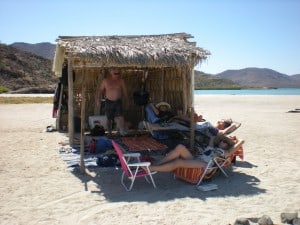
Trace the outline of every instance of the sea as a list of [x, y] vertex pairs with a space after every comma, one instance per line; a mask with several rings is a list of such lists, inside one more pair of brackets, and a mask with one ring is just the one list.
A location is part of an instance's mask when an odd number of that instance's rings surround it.
[[231, 90], [195, 90], [194, 93], [196, 95], [300, 95], [300, 88], [278, 88], [274, 89], [251, 89]]

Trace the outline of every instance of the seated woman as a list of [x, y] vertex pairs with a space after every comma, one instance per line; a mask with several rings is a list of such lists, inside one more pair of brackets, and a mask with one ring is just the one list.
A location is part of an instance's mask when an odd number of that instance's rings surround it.
[[[150, 165], [149, 167], [150, 171], [166, 172], [170, 172], [173, 171], [178, 168], [202, 168], [206, 167], [207, 163], [201, 160], [201, 157], [198, 156], [194, 157], [191, 153], [184, 145], [180, 144], [179, 144], [162, 159], [159, 164], [155, 165]], [[210, 140], [210, 144], [208, 148], [212, 149], [212, 147], [216, 150], [228, 150], [235, 144], [230, 142], [230, 139], [223, 136], [215, 146], [215, 138], [217, 137], [212, 137]]]

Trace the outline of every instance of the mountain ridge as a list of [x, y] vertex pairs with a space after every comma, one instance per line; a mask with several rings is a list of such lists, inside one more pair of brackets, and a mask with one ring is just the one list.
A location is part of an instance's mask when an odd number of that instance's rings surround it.
[[32, 53], [23, 51], [8, 45], [0, 44], [0, 86], [2, 90], [6, 91], [11, 91], [24, 90], [20, 93], [28, 92], [43, 93], [53, 93], [58, 79], [51, 70], [52, 66], [52, 61], [50, 60]]
[[289, 75], [283, 74], [271, 69], [263, 68], [250, 67], [238, 70], [227, 70], [221, 73], [216, 74], [215, 76], [220, 78], [227, 79], [244, 86], [255, 87], [259, 87], [290, 88], [300, 88], [300, 74], [293, 75]]
[[[10, 45], [0, 44], [1, 51], [0, 58], [0, 79], [1, 85], [11, 91], [18, 91], [27, 90], [45, 92], [45, 90], [53, 90], [55, 87], [58, 79], [51, 71], [56, 45], [49, 42], [43, 42], [35, 44], [30, 44], [22, 42], [17, 42]], [[268, 68], [262, 68], [251, 67], [237, 70], [227, 70], [217, 74], [207, 74], [203, 72], [195, 70], [195, 89], [228, 89], [257, 88], [300, 88], [300, 74], [292, 75], [287, 75]]]

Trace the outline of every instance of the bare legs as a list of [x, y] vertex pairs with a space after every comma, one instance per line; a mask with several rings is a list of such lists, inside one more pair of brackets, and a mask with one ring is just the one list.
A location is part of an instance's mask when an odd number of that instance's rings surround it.
[[[115, 117], [115, 121], [118, 129], [119, 129], [119, 131], [122, 136], [126, 135], [125, 122], [124, 117], [122, 116], [118, 116], [120, 117]], [[113, 134], [112, 133], [112, 129], [113, 121], [108, 119], [107, 120], [107, 126], [109, 135]]]
[[122, 136], [126, 135], [127, 131], [126, 133], [125, 125], [125, 121], [123, 116], [118, 116], [120, 117], [116, 117], [115, 120], [117, 125], [117, 129], [118, 128], [121, 135]]
[[170, 172], [177, 168], [181, 167], [186, 168], [202, 168], [206, 166], [206, 164], [205, 163], [198, 160], [195, 160], [194, 158], [187, 148], [183, 145], [179, 144], [177, 147], [168, 154], [161, 161], [158, 165], [152, 165], [149, 167], [150, 171], [166, 172]]

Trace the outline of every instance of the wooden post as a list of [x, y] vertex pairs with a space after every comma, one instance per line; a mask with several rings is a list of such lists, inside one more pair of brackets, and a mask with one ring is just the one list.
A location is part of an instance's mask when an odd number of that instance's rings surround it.
[[195, 130], [194, 115], [195, 111], [194, 113], [194, 71], [193, 66], [191, 70], [190, 71], [191, 73], [190, 80], [191, 78], [190, 83], [190, 116], [190, 150], [193, 151], [194, 149], [194, 145], [195, 139], [194, 141], [195, 135]]
[[81, 93], [82, 97], [81, 108], [81, 127], [80, 144], [80, 169], [81, 173], [85, 173], [84, 153], [84, 139], [85, 133], [84, 135], [85, 129], [85, 115], [86, 97], [86, 92], [85, 71], [86, 68], [84, 66], [83, 70], [82, 79], [82, 89]]
[[181, 70], [181, 75], [183, 80], [182, 81], [182, 85], [183, 95], [182, 94], [183, 101], [182, 99], [183, 103], [183, 106], [182, 111], [184, 115], [188, 113], [187, 112], [188, 107], [187, 107], [189, 103], [187, 101], [187, 82], [186, 77], [187, 75], [186, 71], [187, 73], [186, 69], [184, 73], [181, 69], [180, 72]]
[[73, 104], [74, 106], [73, 91], [73, 74], [72, 61], [72, 57], [69, 57], [68, 60], [68, 126], [69, 140], [69, 144], [72, 145], [73, 145], [74, 141], [74, 109]]
[[63, 90], [64, 86], [61, 82], [60, 91], [59, 100], [59, 104], [57, 112], [56, 124], [56, 128], [57, 130], [61, 130], [61, 125], [60, 127], [61, 119], [61, 110], [62, 102]]
[[161, 86], [160, 95], [161, 97], [159, 101], [167, 101], [163, 98], [165, 98], [165, 92], [164, 94], [165, 84], [164, 85], [165, 77], [165, 69], [163, 69], [162, 73], [163, 73], [161, 77]]

